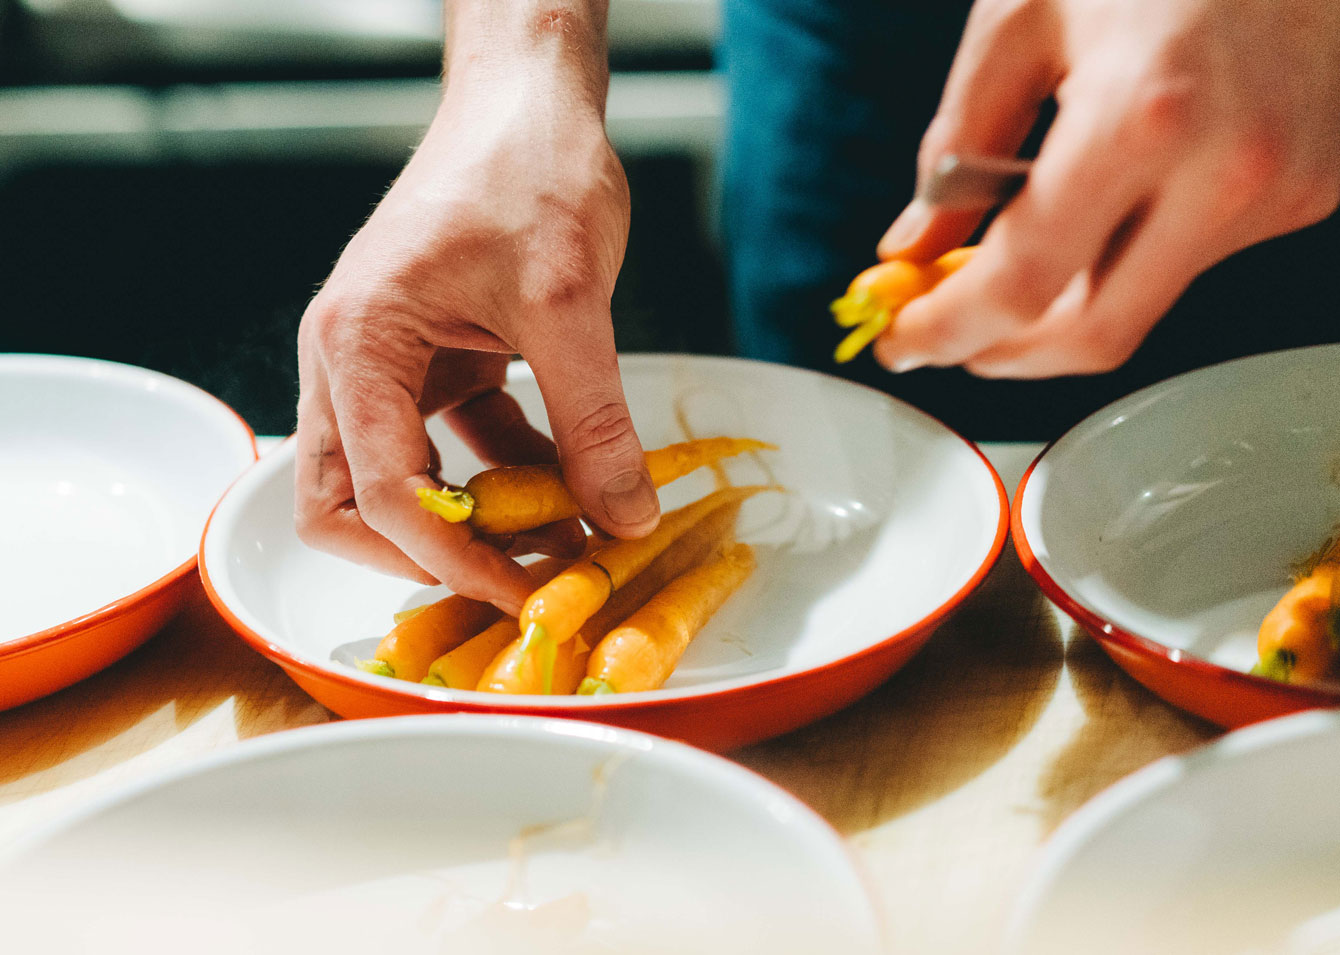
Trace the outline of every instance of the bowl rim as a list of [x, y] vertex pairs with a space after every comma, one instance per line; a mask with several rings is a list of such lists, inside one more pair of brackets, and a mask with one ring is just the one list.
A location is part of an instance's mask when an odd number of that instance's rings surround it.
[[790, 818], [781, 824], [788, 829], [799, 820], [802, 829], [838, 850], [847, 872], [861, 888], [863, 906], [879, 941], [887, 946], [888, 924], [872, 877], [853, 844], [825, 818], [791, 792], [756, 771], [727, 758], [683, 742], [624, 727], [576, 719], [504, 713], [434, 713], [355, 720], [335, 720], [281, 731], [237, 742], [132, 779], [58, 813], [0, 847], [0, 871], [63, 832], [158, 789], [224, 768], [272, 758], [314, 747], [336, 747], [354, 741], [418, 738], [575, 739], [609, 747], [612, 752], [651, 754], [670, 767], [709, 781], [712, 788], [739, 793], [757, 806], [784, 806]]
[[1233, 763], [1279, 745], [1340, 732], [1340, 712], [1313, 709], [1285, 715], [1240, 728], [1181, 753], [1169, 754], [1115, 781], [1090, 798], [1058, 827], [1046, 842], [1011, 906], [1011, 912], [1005, 933], [1007, 953], [1023, 952], [1020, 948], [1045, 899], [1071, 862], [1108, 826], [1157, 795], [1171, 791], [1189, 776], [1226, 763]]
[[[55, 373], [81, 377], [100, 377], [97, 373], [119, 376], [123, 381], [154, 381], [180, 395], [190, 395], [197, 400], [203, 399], [230, 428], [234, 422], [249, 445], [251, 457], [238, 463], [239, 474], [230, 481], [230, 485], [259, 458], [255, 434], [249, 425], [230, 405], [198, 386], [162, 372], [126, 363], [85, 357], [36, 353], [0, 353], [0, 374], [4, 374], [8, 366], [52, 369]], [[118, 618], [167, 590], [197, 567], [198, 547], [180, 564], [135, 591], [117, 598], [95, 609], [41, 630], [9, 639], [0, 640], [0, 658], [10, 659], [41, 649]]]
[[[861, 389], [923, 418], [967, 447], [984, 469], [995, 489], [998, 512], [993, 538], [981, 562], [958, 589], [927, 615], [889, 636], [827, 662], [758, 680], [747, 676], [700, 685], [589, 697], [506, 694], [438, 688], [418, 684], [394, 685], [394, 680], [325, 665], [280, 645], [251, 628], [222, 598], [209, 571], [206, 549], [217, 512], [244, 479], [292, 445], [294, 436], [288, 437], [234, 482], [215, 505], [201, 538], [199, 560], [201, 581], [212, 604], [229, 625], [252, 647], [290, 671], [298, 671], [308, 678], [337, 683], [343, 688], [392, 697], [456, 706], [466, 711], [517, 708], [550, 712], [570, 718], [579, 714], [597, 715], [711, 699], [718, 702], [768, 691], [815, 678], [880, 654], [935, 627], [972, 593], [997, 563], [1009, 532], [1009, 501], [1001, 477], [977, 445], [923, 410], [869, 386], [806, 369], [752, 359], [670, 353], [642, 353], [620, 357], [621, 366], [679, 359], [723, 365], [746, 364], [810, 376]], [[517, 373], [533, 377], [523, 362], [513, 362], [508, 371], [509, 384]]]
[[1025, 528], [1022, 509], [1035, 469], [1059, 443], [1095, 419], [1109, 415], [1116, 405], [1147, 397], [1154, 391], [1172, 387], [1189, 377], [1201, 375], [1226, 366], [1250, 362], [1261, 358], [1330, 348], [1340, 353], [1340, 343], [1285, 349], [1231, 359], [1181, 373], [1143, 387], [1106, 405], [1086, 416], [1044, 447], [1028, 466], [1019, 482], [1010, 507], [1011, 536], [1020, 562], [1048, 599], [1102, 642], [1109, 642], [1132, 653], [1183, 668], [1209, 680], [1254, 691], [1268, 689], [1294, 700], [1300, 706], [1328, 706], [1340, 698], [1340, 685], [1330, 690], [1323, 684], [1289, 684], [1230, 668], [1199, 655], [1161, 642], [1154, 638], [1125, 628], [1085, 605], [1053, 577], [1036, 554]]

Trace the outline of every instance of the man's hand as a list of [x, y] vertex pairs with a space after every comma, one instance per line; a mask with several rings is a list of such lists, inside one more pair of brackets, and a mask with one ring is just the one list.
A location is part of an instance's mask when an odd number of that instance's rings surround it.
[[[876, 358], [895, 372], [926, 365], [962, 365], [978, 375], [1023, 378], [1103, 372], [1121, 365], [1198, 273], [1246, 246], [1320, 221], [1340, 202], [1340, 4], [1333, 0], [980, 0], [973, 9], [938, 112], [923, 141], [919, 164], [923, 174], [945, 153], [1014, 156], [1049, 96], [1060, 105], [1025, 188], [995, 219], [971, 264], [904, 309], [875, 347]], [[926, 260], [967, 240], [980, 221], [980, 214], [938, 211], [914, 201], [880, 242], [880, 256]]]
[[[565, 478], [588, 517], [617, 536], [638, 536], [656, 525], [658, 505], [627, 410], [615, 356], [608, 303], [625, 249], [630, 214], [626, 180], [602, 128], [606, 81], [602, 14], [518, 2], [462, 3], [452, 23], [445, 97], [422, 146], [361, 231], [354, 237], [303, 318], [299, 334], [300, 379], [295, 521], [304, 541], [383, 570], [448, 587], [515, 613], [533, 586], [523, 569], [462, 525], [450, 525], [418, 507], [414, 488], [437, 485], [424, 417], [439, 412], [482, 459], [494, 465], [561, 460]], [[558, 448], [530, 425], [513, 399], [501, 391], [508, 355], [524, 356], [535, 372]]]

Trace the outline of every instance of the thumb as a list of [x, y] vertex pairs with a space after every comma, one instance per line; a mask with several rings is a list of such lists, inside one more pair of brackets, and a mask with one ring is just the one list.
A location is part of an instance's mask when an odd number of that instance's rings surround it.
[[655, 528], [660, 514], [657, 496], [645, 463], [643, 451], [629, 415], [618, 367], [607, 302], [586, 322], [550, 322], [524, 355], [534, 371], [545, 405], [566, 482], [586, 516], [604, 531], [619, 537], [640, 537]]
[[1047, 4], [975, 3], [935, 115], [922, 141], [918, 159], [918, 196], [895, 220], [878, 244], [878, 257], [928, 261], [968, 241], [988, 209], [947, 208], [930, 202], [921, 193], [934, 169], [949, 153], [972, 157], [1013, 157], [1028, 136], [1042, 105], [1054, 91], [1063, 71], [1060, 28]]

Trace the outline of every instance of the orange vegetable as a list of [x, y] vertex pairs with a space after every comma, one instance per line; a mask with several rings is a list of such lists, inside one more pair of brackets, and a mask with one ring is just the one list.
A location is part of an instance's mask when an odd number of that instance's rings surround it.
[[1340, 658], [1340, 564], [1324, 563], [1297, 582], [1265, 617], [1258, 632], [1258, 663], [1251, 672], [1285, 682], [1297, 683], [1314, 681], [1335, 675], [1335, 667]]
[[[542, 693], [569, 694], [575, 692], [587, 670], [587, 659], [592, 645], [641, 606], [670, 581], [697, 565], [731, 538], [741, 502], [720, 507], [704, 517], [668, 547], [640, 573], [613, 594], [603, 607], [588, 620], [574, 639], [553, 647], [552, 671], [544, 655], [528, 653], [523, 648], [524, 640], [511, 628], [508, 642], [498, 648], [496, 655], [478, 675], [477, 689], [490, 692], [534, 694]], [[446, 656], [453, 657], [485, 638], [494, 629], [516, 624], [507, 618]]]
[[[490, 604], [453, 594], [427, 606], [416, 608], [407, 615], [397, 614], [396, 626], [379, 642], [372, 660], [360, 662], [360, 668], [367, 672], [417, 682], [425, 678], [434, 660], [465, 642], [502, 617], [502, 613]], [[546, 557], [528, 568], [538, 581], [547, 581], [573, 561]]]
[[733, 544], [714, 560], [674, 579], [638, 610], [601, 640], [591, 654], [588, 663], [588, 678], [582, 682], [579, 692], [589, 694], [608, 692], [632, 692], [658, 688], [666, 681], [692, 640], [710, 618], [754, 570], [755, 560], [752, 548], [744, 544]]
[[850, 283], [846, 294], [831, 303], [830, 307], [838, 326], [855, 329], [836, 347], [834, 359], [842, 364], [851, 360], [892, 323], [897, 314], [908, 302], [929, 291], [945, 278], [971, 260], [976, 247], [964, 247], [952, 250], [930, 263], [923, 265], [896, 259], [880, 263], [863, 271]]
[[700, 520], [718, 508], [740, 502], [761, 491], [775, 489], [769, 486], [745, 486], [721, 489], [693, 503], [664, 515], [656, 529], [644, 538], [611, 542], [557, 576], [530, 596], [523, 607], [519, 622], [528, 650], [546, 641], [560, 644], [570, 639], [614, 592], [643, 570], [674, 541]]
[[[463, 489], [417, 489], [421, 506], [452, 522], [468, 521], [480, 532], [497, 535], [513, 534], [557, 521], [580, 516], [580, 508], [563, 481], [560, 469], [552, 464], [495, 468], [481, 472], [470, 479]], [[751, 439], [715, 437], [674, 444], [644, 454], [653, 485], [661, 487], [699, 468], [748, 451], [775, 449], [774, 445]]]

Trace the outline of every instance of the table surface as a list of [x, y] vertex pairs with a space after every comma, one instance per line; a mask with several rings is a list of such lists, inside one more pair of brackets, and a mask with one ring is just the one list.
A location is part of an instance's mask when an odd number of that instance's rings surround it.
[[[1030, 871], [1048, 834], [1099, 790], [1161, 756], [1185, 750], [1217, 735], [1215, 727], [1169, 706], [1130, 679], [1039, 592], [1008, 546], [993, 572], [904, 669], [856, 705], [801, 730], [736, 752], [731, 757], [785, 787], [818, 811], [852, 842], [872, 879], [897, 952], [989, 952], [1003, 930], [1016, 890]], [[233, 634], [197, 589], [187, 609], [161, 633], [124, 660], [74, 687], [0, 715], [0, 843], [108, 789], [242, 739], [337, 718]], [[1011, 490], [1040, 445], [989, 444], [982, 446]]]

